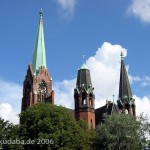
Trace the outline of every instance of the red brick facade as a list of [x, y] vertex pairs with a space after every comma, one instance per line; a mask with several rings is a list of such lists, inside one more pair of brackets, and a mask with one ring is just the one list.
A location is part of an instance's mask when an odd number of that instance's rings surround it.
[[47, 69], [44, 67], [43, 66], [39, 67], [38, 73], [36, 76], [33, 71], [32, 66], [33, 65], [29, 64], [26, 77], [25, 78], [23, 85], [23, 91], [22, 106], [21, 111], [24, 111], [28, 106], [32, 106], [32, 105], [37, 103], [38, 102], [49, 102], [53, 104], [54, 104], [54, 91], [52, 89], [52, 81], [49, 74]]
[[77, 120], [81, 119], [85, 120], [88, 124], [89, 128], [93, 127], [94, 129], [95, 127], [95, 111], [93, 112], [88, 112], [84, 111], [86, 112], [75, 112], [75, 117]]
[[81, 92], [82, 90], [82, 94], [78, 94], [77, 91], [77, 90], [76, 88], [74, 94], [75, 106], [75, 117], [77, 120], [81, 119], [85, 120], [88, 124], [89, 128], [93, 127], [94, 129], [95, 127], [95, 97], [93, 93], [92, 92], [93, 88], [91, 88], [91, 93], [89, 94], [85, 93], [87, 92], [82, 89]]

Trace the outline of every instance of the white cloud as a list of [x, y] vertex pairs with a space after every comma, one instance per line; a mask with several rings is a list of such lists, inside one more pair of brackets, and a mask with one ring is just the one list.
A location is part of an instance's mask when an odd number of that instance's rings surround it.
[[69, 108], [73, 108], [74, 107], [74, 103], [73, 99], [74, 91], [76, 80], [77, 79], [72, 79], [74, 80], [64, 80], [61, 82], [55, 82], [53, 87], [55, 92], [55, 103], [56, 105], [60, 105], [65, 106]]
[[150, 0], [132, 0], [132, 2], [130, 6], [128, 8], [128, 13], [135, 16], [136, 17], [141, 18], [139, 19], [143, 22], [150, 23]]
[[[112, 45], [111, 43], [105, 42], [97, 51], [95, 55], [89, 58], [86, 62], [87, 65], [90, 70], [91, 74], [92, 81], [94, 89], [95, 97], [95, 107], [97, 108], [102, 106], [106, 104], [106, 99], [108, 100], [112, 100], [113, 98], [113, 93], [115, 96], [115, 100], [117, 100], [118, 96], [119, 87], [120, 69], [120, 55], [121, 51], [123, 52], [125, 57], [127, 54], [127, 50], [121, 46], [119, 45]], [[61, 105], [74, 109], [74, 101], [73, 92], [75, 87], [76, 79], [72, 79], [74, 80], [65, 80], [61, 82], [58, 82], [54, 84], [55, 90], [55, 103]], [[137, 113], [138, 115], [143, 112], [144, 112], [150, 116], [150, 112], [147, 110], [150, 110], [150, 102], [149, 98], [145, 96], [145, 97], [141, 98], [135, 95], [134, 98], [136, 99]], [[142, 80], [139, 76], [133, 76], [129, 75], [131, 83], [143, 81]], [[129, 68], [129, 66], [128, 65], [127, 68], [127, 72]], [[149, 76], [145, 79], [149, 80]]]
[[145, 87], [150, 86], [150, 77], [148, 76], [141, 77], [137, 76], [133, 77], [134, 76], [129, 75], [129, 79], [131, 84], [135, 83], [136, 82], [137, 84], [138, 82], [141, 87]]
[[[104, 43], [103, 43], [101, 47], [97, 50], [95, 55], [87, 59], [86, 63], [88, 68], [90, 69], [93, 86], [95, 90], [94, 89], [95, 97], [95, 104], [96, 108], [103, 106], [106, 102], [106, 99], [111, 101], [114, 94], [117, 101], [119, 88], [120, 66], [120, 55], [121, 51], [123, 52], [125, 57], [127, 54], [127, 49], [126, 49], [119, 45], [113, 45], [110, 43], [106, 42]], [[17, 123], [19, 119], [18, 119], [16, 115], [20, 112], [21, 107], [22, 89], [22, 84], [21, 86], [15, 83], [9, 82], [4, 81], [0, 79], [0, 84], [2, 88], [0, 88], [0, 117], [2, 117], [9, 120], [14, 123]], [[74, 109], [74, 90], [76, 83], [76, 77], [75, 79], [69, 80], [65, 80], [61, 81], [53, 82], [54, 83], [53, 87], [55, 92], [55, 104], [65, 106]], [[134, 97], [136, 101], [137, 114], [139, 115], [140, 113], [144, 112], [150, 115], [150, 100], [147, 96], [140, 98], [137, 93]], [[143, 78], [136, 76], [129, 75], [131, 83], [137, 82], [141, 82], [146, 81], [148, 84], [150, 80], [150, 77], [146, 76]], [[129, 66], [127, 66], [127, 70], [129, 70]]]
[[95, 89], [96, 103], [97, 104], [96, 107], [102, 106], [102, 102], [101, 101], [102, 99], [106, 100], [107, 99], [111, 99], [112, 101], [112, 95], [115, 95], [116, 99], [118, 96], [119, 80], [120, 74], [119, 76], [120, 70], [120, 60], [121, 62], [120, 55], [122, 50], [123, 53], [125, 57], [127, 54], [127, 50], [119, 45], [112, 45], [111, 43], [105, 42], [97, 51], [95, 55], [95, 56], [89, 58], [86, 63], [87, 63], [88, 68], [90, 69], [92, 81], [93, 85]]
[[18, 112], [15, 112], [10, 104], [6, 103], [2, 103], [1, 105], [0, 103], [0, 117], [1, 117], [5, 120], [9, 120], [11, 122], [15, 124], [18, 124], [19, 122]]
[[141, 98], [135, 95], [133, 97], [135, 98], [136, 102], [136, 107], [137, 115], [141, 114], [143, 111], [146, 115], [147, 113], [149, 117], [150, 115], [150, 110], [149, 112], [150, 108], [150, 99], [149, 98], [145, 96]]
[[0, 117], [4, 118], [6, 120], [8, 119], [9, 120], [13, 123], [15, 123], [15, 124], [19, 122], [19, 120], [17, 114], [19, 114], [21, 109], [21, 105], [22, 91], [22, 86], [17, 84], [16, 83], [7, 81], [0, 79]]
[[[95, 56], [90, 57], [86, 62], [87, 66], [90, 70], [93, 86], [95, 90], [94, 91], [96, 99], [95, 103], [96, 107], [97, 108], [105, 104], [106, 99], [111, 99], [112, 101], [112, 95], [116, 95], [116, 99], [118, 97], [119, 83], [120, 62], [120, 55], [122, 50], [123, 53], [125, 57], [127, 54], [127, 50], [119, 45], [112, 45], [111, 43], [105, 42], [97, 51], [95, 55]], [[74, 108], [74, 99], [73, 94], [76, 82], [76, 78], [72, 80], [65, 80], [61, 82], [57, 82], [54, 84], [55, 94], [55, 103], [57, 104], [64, 105], [71, 108]]]
[[136, 77], [129, 75], [128, 75], [130, 83], [131, 84], [135, 83], [136, 82], [140, 82], [141, 80], [142, 79], [138, 76], [134, 76]]
[[150, 77], [148, 76], [143, 77], [141, 80], [141, 84], [140, 82], [141, 87], [143, 87], [150, 86]]
[[64, 18], [72, 16], [74, 12], [76, 3], [77, 3], [77, 0], [57, 0], [58, 5], [59, 3], [60, 8], [59, 12], [61, 16], [66, 17]]

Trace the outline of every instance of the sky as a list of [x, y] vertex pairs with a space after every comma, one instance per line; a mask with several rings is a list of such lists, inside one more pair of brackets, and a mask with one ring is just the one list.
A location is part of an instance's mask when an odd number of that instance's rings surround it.
[[18, 113], [19, 115], [21, 109], [22, 89], [28, 65], [31, 61], [39, 20], [39, 12], [42, 7], [44, 15], [43, 17], [47, 64], [48, 69], [53, 79], [53, 88], [55, 91], [55, 104], [65, 106], [74, 109], [74, 101], [73, 94], [76, 83], [77, 70], [81, 67], [83, 62], [82, 55], [85, 55], [85, 61], [87, 66], [90, 70], [95, 96], [95, 107], [97, 108], [105, 105], [106, 100], [112, 100], [112, 95], [115, 95], [115, 103], [118, 98], [120, 66], [120, 54], [122, 50], [125, 57], [124, 58], [130, 81], [132, 92], [136, 102], [137, 114], [138, 115], [143, 112], [150, 116], [150, 71], [149, 67], [150, 61], [149, 57], [150, 55], [150, 0], [81, 0], [31, 0], [22, 1], [18, 0], [1, 0], [0, 5], [0, 16], [1, 20], [0, 27], [0, 47], [1, 57], [0, 62], [1, 66], [0, 73], [0, 117], [16, 124], [19, 122]]

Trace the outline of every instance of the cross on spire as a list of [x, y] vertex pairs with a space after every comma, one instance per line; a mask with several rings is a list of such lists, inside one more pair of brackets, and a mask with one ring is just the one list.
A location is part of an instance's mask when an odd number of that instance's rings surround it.
[[82, 55], [83, 64], [85, 64], [85, 55]]

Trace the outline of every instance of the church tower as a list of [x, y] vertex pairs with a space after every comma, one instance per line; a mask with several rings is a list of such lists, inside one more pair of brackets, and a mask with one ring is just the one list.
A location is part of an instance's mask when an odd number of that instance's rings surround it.
[[77, 120], [81, 119], [85, 120], [88, 124], [89, 128], [93, 127], [94, 129], [95, 127], [95, 96], [93, 92], [94, 88], [93, 89], [90, 75], [90, 71], [87, 67], [85, 63], [84, 63], [80, 69], [78, 71], [76, 86], [75, 90], [74, 88], [74, 92], [75, 110], [75, 117]]
[[39, 14], [40, 14], [39, 24], [36, 38], [32, 60], [31, 64], [28, 65], [27, 76], [26, 74], [25, 79], [23, 85], [23, 90], [22, 107], [22, 111], [24, 111], [27, 107], [37, 103], [38, 102], [49, 102], [53, 104], [54, 104], [54, 92], [52, 89], [52, 80], [47, 68], [46, 64], [46, 60], [45, 43], [44, 39], [43, 20], [43, 15], [42, 8]]
[[133, 99], [132, 93], [128, 77], [126, 69], [124, 62], [123, 54], [121, 51], [121, 63], [120, 76], [119, 91], [119, 100], [117, 102], [118, 106], [122, 113], [129, 113], [131, 115], [136, 116], [136, 110], [135, 99]]

